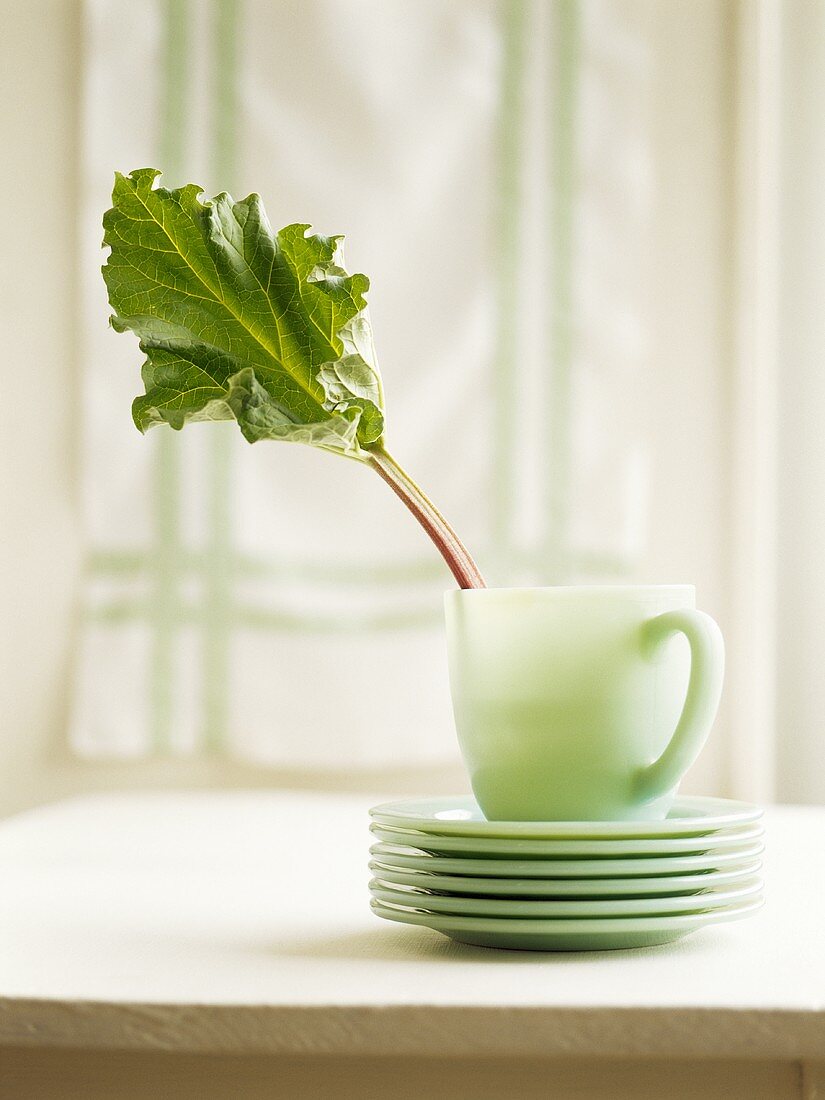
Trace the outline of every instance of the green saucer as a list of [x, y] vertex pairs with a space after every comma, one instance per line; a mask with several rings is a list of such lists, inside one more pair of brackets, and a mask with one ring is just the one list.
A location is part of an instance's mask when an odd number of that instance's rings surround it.
[[762, 879], [757, 876], [745, 880], [735, 887], [679, 897], [603, 899], [527, 899], [450, 896], [408, 887], [393, 886], [378, 879], [370, 880], [370, 891], [372, 896], [386, 903], [430, 913], [485, 917], [542, 918], [597, 918], [601, 917], [660, 916], [668, 914], [708, 912], [748, 900], [761, 893], [763, 886]]
[[699, 836], [759, 820], [763, 812], [759, 806], [730, 799], [692, 796], [678, 796], [667, 818], [661, 821], [567, 821], [545, 822], [521, 821], [488, 821], [470, 795], [432, 798], [409, 799], [381, 804], [370, 809], [374, 821], [399, 828], [448, 835], [503, 838], [563, 839], [650, 838], [685, 836]]
[[602, 879], [615, 877], [630, 878], [653, 877], [710, 871], [739, 869], [761, 855], [764, 849], [762, 842], [754, 842], [732, 852], [718, 851], [696, 856], [650, 857], [619, 859], [486, 859], [471, 857], [441, 857], [403, 846], [378, 843], [370, 847], [370, 855], [383, 865], [398, 870], [412, 870], [480, 877], [561, 879], [588, 878]]
[[439, 874], [410, 870], [404, 871], [394, 870], [374, 860], [369, 862], [369, 869], [375, 877], [394, 885], [408, 886], [452, 895], [563, 898], [686, 896], [704, 891], [735, 885], [761, 869], [761, 861], [754, 860], [733, 871], [708, 871], [696, 874], [641, 878], [585, 879], [516, 879]]
[[376, 915], [388, 920], [431, 928], [459, 942], [484, 947], [541, 951], [578, 951], [611, 950], [656, 946], [674, 941], [711, 924], [742, 919], [755, 913], [763, 903], [760, 897], [752, 901], [714, 912], [656, 917], [556, 920], [463, 917], [423, 913], [391, 906], [374, 899], [370, 903]]
[[534, 857], [550, 859], [573, 857], [593, 857], [616, 858], [682, 855], [698, 855], [715, 850], [733, 851], [763, 837], [765, 828], [759, 823], [747, 825], [728, 831], [700, 837], [581, 839], [562, 840], [483, 837], [450, 835], [445, 836], [393, 827], [373, 822], [369, 830], [380, 840], [386, 843], [409, 846], [438, 855], [458, 854], [491, 858], [503, 856], [507, 858]]

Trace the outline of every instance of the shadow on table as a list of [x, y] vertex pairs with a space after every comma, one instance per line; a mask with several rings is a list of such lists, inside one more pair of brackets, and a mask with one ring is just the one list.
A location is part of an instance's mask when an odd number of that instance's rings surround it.
[[554, 952], [511, 950], [473, 946], [460, 943], [427, 929], [381, 927], [374, 930], [346, 933], [336, 936], [303, 937], [293, 941], [282, 941], [272, 944], [272, 953], [280, 956], [325, 959], [400, 961], [420, 961], [428, 959], [459, 962], [478, 961], [513, 964], [543, 961], [559, 965], [640, 957], [665, 950], [672, 956], [676, 954], [700, 954], [703, 950], [703, 937], [687, 937], [664, 948], [660, 947], [580, 952]]

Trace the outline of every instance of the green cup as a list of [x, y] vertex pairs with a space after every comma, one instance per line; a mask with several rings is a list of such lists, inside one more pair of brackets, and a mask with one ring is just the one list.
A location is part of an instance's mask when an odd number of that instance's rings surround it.
[[451, 691], [460, 746], [478, 804], [490, 820], [660, 820], [668, 814], [681, 778], [703, 746], [716, 715], [723, 683], [724, 647], [719, 627], [709, 615], [696, 610], [693, 586], [609, 586], [453, 590], [445, 598]]

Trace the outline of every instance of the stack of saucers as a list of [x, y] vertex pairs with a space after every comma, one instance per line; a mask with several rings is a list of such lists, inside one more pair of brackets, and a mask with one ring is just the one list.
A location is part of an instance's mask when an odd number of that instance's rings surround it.
[[762, 904], [761, 858], [764, 832], [759, 807], [726, 799], [680, 796], [664, 821], [514, 822], [486, 820], [472, 798], [433, 798], [386, 803], [372, 809], [371, 905], [376, 915], [393, 921], [429, 927], [457, 941], [478, 945], [531, 950], [590, 950], [652, 946], [676, 940], [710, 924], [741, 919], [755, 912]]

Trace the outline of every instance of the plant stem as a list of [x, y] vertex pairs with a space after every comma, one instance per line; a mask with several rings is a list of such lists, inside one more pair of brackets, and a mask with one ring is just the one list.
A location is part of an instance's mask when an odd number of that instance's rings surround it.
[[369, 463], [402, 501], [422, 526], [442, 555], [460, 587], [464, 589], [486, 587], [485, 581], [469, 553], [451, 526], [417, 484], [383, 447], [377, 447], [369, 451]]

